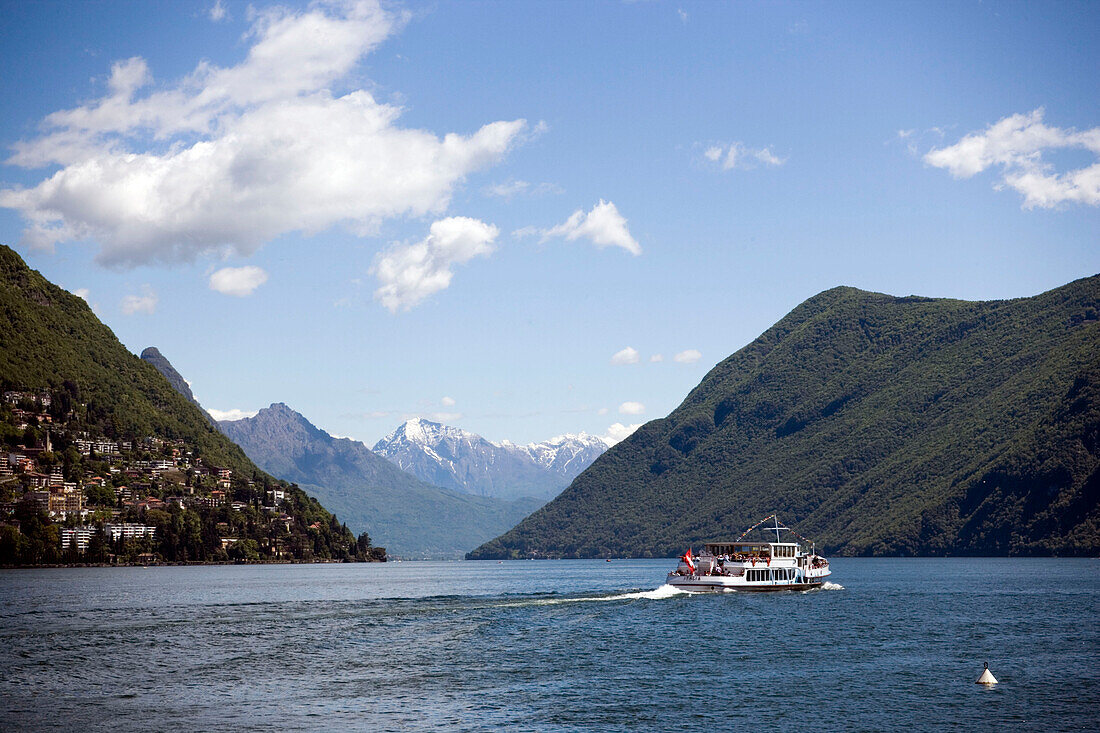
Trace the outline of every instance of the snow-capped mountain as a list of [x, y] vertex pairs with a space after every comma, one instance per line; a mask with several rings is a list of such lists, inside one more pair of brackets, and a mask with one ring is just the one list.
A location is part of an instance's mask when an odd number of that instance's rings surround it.
[[507, 441], [496, 444], [472, 432], [414, 417], [374, 445], [374, 451], [422, 480], [436, 485], [477, 495], [505, 498], [529, 496], [547, 499], [554, 497], [601, 454], [608, 446], [602, 439], [587, 434], [558, 436], [547, 441], [520, 446]]
[[560, 477], [563, 482], [563, 488], [608, 449], [609, 444], [599, 437], [582, 432], [578, 434], [564, 434], [539, 443], [532, 443], [520, 446], [506, 441], [502, 442], [501, 447], [520, 452], [528, 456], [534, 463]]

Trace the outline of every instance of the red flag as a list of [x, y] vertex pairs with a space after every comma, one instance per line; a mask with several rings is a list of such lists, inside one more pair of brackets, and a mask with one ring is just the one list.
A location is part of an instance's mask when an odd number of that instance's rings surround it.
[[695, 564], [692, 557], [691, 548], [689, 548], [686, 553], [682, 556], [682, 560], [687, 564], [693, 574], [695, 573]]

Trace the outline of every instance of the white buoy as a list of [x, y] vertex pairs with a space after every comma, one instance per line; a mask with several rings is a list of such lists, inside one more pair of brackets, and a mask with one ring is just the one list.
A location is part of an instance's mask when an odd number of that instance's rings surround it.
[[997, 684], [998, 681], [989, 670], [988, 663], [985, 663], [983, 672], [980, 677], [976, 681], [977, 684], [984, 684], [988, 685]]

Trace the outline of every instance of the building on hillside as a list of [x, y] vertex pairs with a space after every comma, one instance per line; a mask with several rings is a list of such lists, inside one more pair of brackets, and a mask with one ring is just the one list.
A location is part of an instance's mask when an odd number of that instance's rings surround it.
[[36, 502], [43, 511], [49, 511], [50, 493], [48, 490], [37, 490], [27, 492], [24, 496], [24, 498]]
[[66, 518], [70, 516], [81, 516], [84, 509], [84, 494], [79, 488], [55, 488], [49, 492], [48, 511], [51, 516]]
[[104, 525], [104, 528], [108, 538], [112, 541], [116, 541], [120, 539], [133, 539], [146, 537], [151, 539], [155, 537], [156, 527], [134, 523], [119, 523], [117, 524], [109, 523]]
[[66, 550], [70, 548], [75, 538], [77, 545], [77, 549], [79, 553], [83, 553], [87, 550], [89, 542], [96, 532], [96, 528], [91, 526], [84, 526], [72, 528], [62, 528], [61, 533], [61, 549]]
[[31, 471], [32, 472], [25, 472], [23, 476], [29, 487], [36, 490], [41, 490], [48, 489], [50, 485], [50, 477], [47, 475]]

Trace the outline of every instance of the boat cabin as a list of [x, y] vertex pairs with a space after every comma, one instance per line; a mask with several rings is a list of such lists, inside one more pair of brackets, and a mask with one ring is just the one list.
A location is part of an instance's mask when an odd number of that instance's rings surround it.
[[740, 542], [715, 542], [713, 543], [705, 543], [705, 549], [709, 554], [719, 557], [727, 556], [731, 558], [746, 557], [766, 558], [770, 557], [795, 559], [798, 555], [799, 544], [794, 543]]

